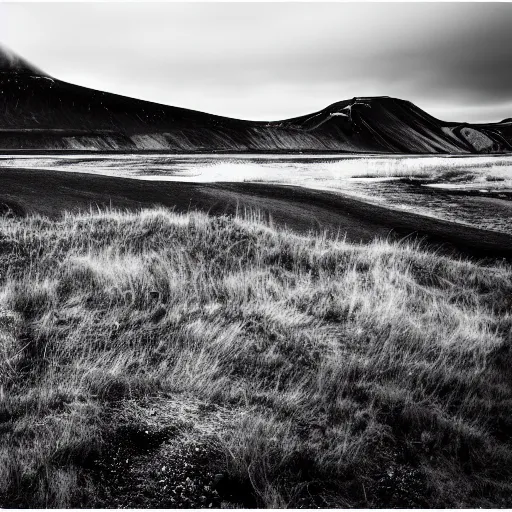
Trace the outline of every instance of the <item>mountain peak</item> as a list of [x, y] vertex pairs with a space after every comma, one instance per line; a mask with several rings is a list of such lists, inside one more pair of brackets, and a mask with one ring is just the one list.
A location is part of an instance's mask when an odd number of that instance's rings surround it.
[[0, 73], [27, 74], [40, 76], [44, 76], [44, 73], [28, 62], [16, 54], [4, 45], [0, 44]]

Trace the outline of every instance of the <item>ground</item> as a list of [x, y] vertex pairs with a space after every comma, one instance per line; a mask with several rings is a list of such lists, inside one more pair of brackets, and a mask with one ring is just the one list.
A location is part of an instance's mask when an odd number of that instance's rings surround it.
[[285, 507], [499, 507], [512, 505], [511, 381], [512, 269], [505, 261], [471, 261], [434, 252], [411, 241], [378, 240], [362, 246], [325, 233], [299, 235], [253, 218], [215, 217], [196, 212], [182, 214], [158, 208], [136, 212], [107, 211], [53, 218], [5, 216], [0, 222], [0, 504], [10, 507]]
[[[2, 173], [2, 186], [0, 190], [0, 212], [16, 215], [40, 214], [57, 220], [66, 212], [79, 213], [114, 207], [118, 209], [133, 211], [157, 206], [168, 207], [181, 214], [196, 210], [215, 215], [262, 211], [262, 220], [269, 221], [277, 227], [286, 227], [300, 233], [329, 231], [333, 236], [339, 233], [351, 242], [371, 242], [375, 237], [397, 240], [404, 238], [422, 240], [448, 254], [461, 254], [484, 258], [512, 258], [512, 236], [503, 233], [484, 230], [403, 211], [397, 211], [338, 193], [318, 191], [300, 187], [254, 183], [217, 183], [151, 182], [131, 179], [56, 171], [3, 168]], [[494, 206], [482, 203], [481, 208]], [[488, 202], [493, 199], [481, 198]]]

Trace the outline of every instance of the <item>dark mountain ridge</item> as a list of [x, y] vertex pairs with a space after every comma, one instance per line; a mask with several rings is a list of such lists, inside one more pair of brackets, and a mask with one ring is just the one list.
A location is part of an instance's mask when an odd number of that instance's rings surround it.
[[151, 150], [186, 152], [319, 152], [449, 154], [512, 152], [512, 124], [509, 118], [499, 123], [477, 124], [444, 122], [435, 118], [408, 101], [387, 97], [359, 97], [335, 103], [316, 113], [281, 121], [259, 122], [238, 120], [116, 95], [66, 83], [46, 75], [10, 51], [0, 48], [0, 150], [76, 150], [130, 151]]

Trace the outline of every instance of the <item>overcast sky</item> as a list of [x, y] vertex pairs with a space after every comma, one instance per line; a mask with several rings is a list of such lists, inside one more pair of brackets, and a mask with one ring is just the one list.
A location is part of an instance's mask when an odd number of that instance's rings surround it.
[[69, 82], [125, 95], [232, 117], [259, 120], [274, 120], [312, 112], [340, 100], [356, 96], [387, 95], [410, 100], [439, 118], [457, 121], [496, 121], [512, 116], [512, 4], [366, 3], [217, 3], [147, 3], [74, 3], [0, 4], [0, 41], [50, 75]]

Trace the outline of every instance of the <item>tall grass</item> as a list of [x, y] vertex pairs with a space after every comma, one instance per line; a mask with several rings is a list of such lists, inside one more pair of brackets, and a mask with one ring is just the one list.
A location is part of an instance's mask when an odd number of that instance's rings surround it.
[[6, 219], [0, 222], [0, 434], [0, 505], [63, 507], [87, 505], [101, 483], [90, 471], [94, 460], [108, 449], [119, 418], [136, 426], [140, 420], [133, 406], [151, 398], [156, 404], [154, 422], [157, 428], [170, 400], [221, 406], [224, 416], [212, 420], [203, 433], [220, 456], [211, 461], [217, 471], [226, 473], [231, 485], [250, 491], [247, 502], [262, 506], [511, 506], [512, 486], [512, 376], [512, 269], [504, 264], [487, 266], [437, 255], [417, 246], [379, 241], [363, 247], [320, 236], [300, 237], [289, 232], [274, 230], [253, 218], [210, 217], [197, 213], [182, 215], [155, 209], [133, 214], [111, 211], [65, 217], [59, 222], [42, 218]]

